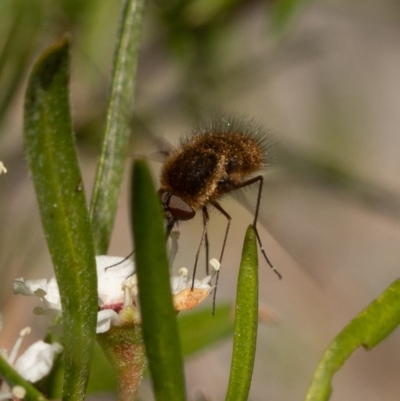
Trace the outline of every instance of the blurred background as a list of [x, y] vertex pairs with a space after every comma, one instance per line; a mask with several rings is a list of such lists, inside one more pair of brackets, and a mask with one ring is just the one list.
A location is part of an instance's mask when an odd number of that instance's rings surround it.
[[[134, 133], [155, 133], [175, 145], [180, 135], [190, 131], [190, 122], [217, 110], [248, 116], [263, 124], [274, 135], [274, 163], [266, 172], [259, 230], [270, 260], [284, 277], [280, 282], [260, 258], [260, 300], [262, 308], [251, 400], [301, 401], [320, 357], [335, 335], [399, 276], [400, 260], [400, 3], [391, 0], [321, 1], [160, 0], [149, 2], [144, 23], [134, 111], [126, 111]], [[41, 337], [47, 328], [43, 319], [32, 316], [32, 300], [12, 295], [12, 279], [22, 276], [26, 278], [51, 277], [52, 270], [22, 143], [23, 96], [29, 70], [38, 54], [67, 31], [72, 39], [71, 105], [86, 193], [90, 196], [104, 125], [112, 57], [121, 6], [121, 1], [95, 0], [1, 0], [0, 5], [0, 159], [9, 171], [0, 178], [0, 309], [5, 323], [0, 336], [0, 347], [10, 348], [23, 326], [33, 326], [32, 339]], [[357, 350], [334, 378], [332, 401], [399, 400], [400, 329], [371, 351]], [[202, 392], [212, 401], [224, 398], [229, 374], [231, 343], [228, 339], [186, 360], [187, 391], [193, 400]], [[242, 242], [246, 228], [252, 221], [252, 214], [232, 198], [222, 202], [233, 219], [216, 302], [233, 302]], [[131, 250], [128, 201], [128, 173], [126, 177], [110, 249], [111, 255], [127, 255]], [[181, 239], [175, 265], [191, 268], [201, 232], [201, 218], [180, 225]], [[226, 220], [213, 211], [210, 230], [211, 258], [219, 255]], [[136, 140], [129, 151], [130, 155], [154, 153], [150, 146], [140, 147]], [[141, 391], [141, 400], [151, 399], [150, 385], [146, 382]], [[160, 163], [152, 163], [156, 181]], [[246, 191], [247, 198], [255, 197], [255, 191]]]

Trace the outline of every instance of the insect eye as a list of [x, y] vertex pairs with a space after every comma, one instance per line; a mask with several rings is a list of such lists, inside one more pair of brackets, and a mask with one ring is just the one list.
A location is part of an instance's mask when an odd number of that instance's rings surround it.
[[192, 219], [195, 215], [196, 212], [185, 202], [180, 198], [176, 196], [172, 195], [169, 199], [169, 201], [167, 205], [169, 211], [174, 218], [181, 221], [188, 220]]

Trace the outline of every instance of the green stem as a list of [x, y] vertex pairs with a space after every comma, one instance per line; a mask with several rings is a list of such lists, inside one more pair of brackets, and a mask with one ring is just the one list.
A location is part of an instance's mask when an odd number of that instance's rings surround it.
[[10, 386], [10, 387], [19, 386], [23, 387], [26, 391], [26, 395], [24, 399], [28, 401], [47, 401], [45, 397], [30, 383], [23, 379], [8, 363], [0, 354], [0, 377], [6, 381]]

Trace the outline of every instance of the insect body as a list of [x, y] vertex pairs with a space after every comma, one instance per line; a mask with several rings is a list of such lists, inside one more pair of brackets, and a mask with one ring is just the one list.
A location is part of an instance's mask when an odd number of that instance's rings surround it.
[[246, 187], [258, 182], [259, 188], [253, 225], [264, 256], [272, 269], [273, 267], [262, 248], [256, 226], [263, 182], [263, 177], [259, 173], [268, 163], [268, 151], [267, 136], [261, 127], [245, 119], [223, 118], [206, 121], [203, 126], [182, 139], [180, 145], [167, 156], [161, 171], [161, 186], [159, 192], [167, 224], [167, 237], [177, 222], [192, 219], [198, 210], [202, 210], [204, 227], [200, 244], [196, 256], [193, 277], [195, 272], [200, 251], [207, 238], [207, 229], [209, 218], [207, 206], [212, 205], [226, 217], [228, 221], [220, 257], [220, 263], [223, 256], [230, 225], [231, 217], [218, 202], [222, 196], [235, 190]]

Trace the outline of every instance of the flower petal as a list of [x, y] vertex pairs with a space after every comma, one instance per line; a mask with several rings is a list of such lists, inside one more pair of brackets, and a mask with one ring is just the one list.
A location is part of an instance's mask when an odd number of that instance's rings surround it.
[[105, 309], [100, 311], [99, 311], [97, 315], [97, 320], [96, 333], [103, 333], [109, 330], [110, 326], [111, 326], [111, 322], [114, 322], [118, 320], [118, 315], [114, 310], [110, 309]]
[[57, 354], [62, 352], [62, 346], [57, 343], [49, 344], [42, 341], [37, 341], [28, 348], [17, 360], [14, 367], [23, 378], [34, 383], [41, 379], [49, 373], [52, 367], [54, 359]]
[[55, 277], [54, 277], [49, 280], [47, 287], [45, 299], [49, 304], [53, 304], [60, 305], [60, 310], [61, 308], [61, 300], [58, 285], [56, 280]]
[[23, 278], [19, 278], [14, 280], [14, 285], [13, 290], [14, 294], [31, 295], [37, 295], [34, 293], [38, 290], [42, 290], [47, 293], [47, 279], [26, 280], [26, 282]]
[[101, 256], [97, 256], [96, 259], [97, 266], [98, 286], [99, 305], [108, 305], [116, 303], [123, 303], [124, 299], [124, 293], [122, 287], [122, 282], [134, 274], [135, 268], [133, 261], [129, 259], [124, 260], [125, 258], [121, 257]]

